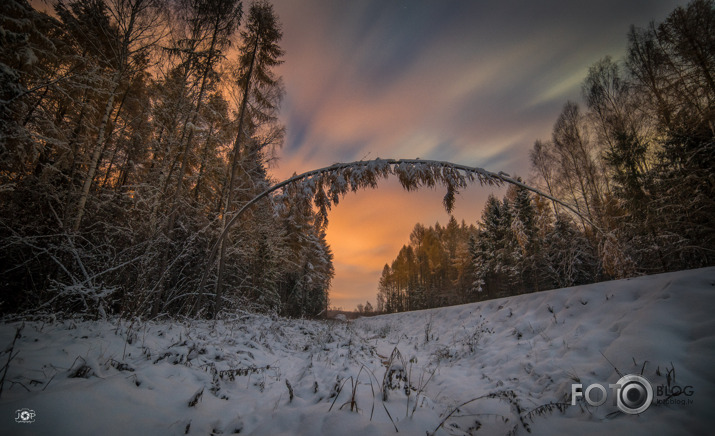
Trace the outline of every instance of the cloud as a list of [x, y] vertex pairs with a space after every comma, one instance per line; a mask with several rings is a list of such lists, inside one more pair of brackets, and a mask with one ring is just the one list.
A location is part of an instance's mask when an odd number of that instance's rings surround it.
[[[272, 171], [278, 178], [343, 161], [380, 157], [415, 157], [453, 161], [528, 177], [528, 152], [536, 139], [547, 138], [564, 102], [580, 98], [580, 85], [590, 65], [605, 55], [622, 56], [630, 23], [645, 26], [651, 19], [660, 19], [683, 1], [651, 0], [580, 2], [551, 0], [543, 2], [497, 2], [408, 0], [373, 0], [342, 2], [327, 0], [274, 0], [284, 29], [285, 62], [278, 71], [284, 76], [287, 93], [281, 115], [287, 127], [287, 140], [279, 166]], [[335, 255], [336, 276], [330, 298], [347, 309], [374, 296], [382, 265], [394, 258], [416, 222], [431, 224], [449, 219], [441, 208], [442, 190], [404, 193], [395, 181], [383, 183], [378, 190], [348, 196], [331, 214], [327, 237]], [[456, 216], [475, 224], [489, 191], [473, 187], [458, 198]]]

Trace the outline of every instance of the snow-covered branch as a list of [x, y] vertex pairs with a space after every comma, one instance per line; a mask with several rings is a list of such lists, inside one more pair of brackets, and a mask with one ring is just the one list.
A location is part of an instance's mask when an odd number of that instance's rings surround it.
[[[270, 187], [249, 201], [239, 209], [227, 223], [213, 247], [201, 280], [200, 289], [205, 286], [209, 271], [212, 267], [221, 243], [231, 228], [246, 210], [262, 199], [277, 191], [282, 190], [274, 199], [279, 202], [289, 202], [312, 201], [317, 209], [317, 225], [326, 226], [328, 212], [346, 193], [368, 188], [376, 188], [380, 179], [386, 179], [392, 175], [397, 176], [403, 188], [409, 191], [424, 187], [445, 186], [447, 190], [442, 203], [448, 212], [452, 211], [457, 193], [469, 184], [478, 182], [482, 185], [499, 186], [508, 183], [521, 187], [560, 204], [574, 213], [581, 216], [575, 208], [554, 197], [513, 178], [504, 172], [495, 173], [484, 169], [444, 161], [413, 159], [378, 159], [335, 164], [295, 175]], [[291, 189], [290, 196], [285, 187], [299, 183], [298, 189]]]

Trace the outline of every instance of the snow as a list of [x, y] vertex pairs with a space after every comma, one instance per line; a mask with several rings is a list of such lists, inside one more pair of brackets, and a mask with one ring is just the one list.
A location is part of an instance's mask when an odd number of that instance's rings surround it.
[[[0, 399], [0, 434], [16, 435], [49, 434], [95, 435], [100, 434], [173, 435], [187, 434], [325, 435], [378, 434], [432, 434], [505, 434], [516, 429], [517, 434], [596, 434], [709, 434], [715, 425], [715, 316], [715, 267], [550, 291], [467, 305], [358, 319], [354, 322], [293, 320], [246, 314], [232, 320], [151, 322], [137, 320], [26, 322], [15, 345]], [[614, 366], [623, 374], [642, 374], [655, 386], [692, 386], [692, 395], [675, 397], [693, 404], [652, 405], [640, 415], [622, 414], [610, 400], [598, 408], [581, 401], [570, 406], [571, 384], [578, 379], [584, 388], [595, 382], [607, 386], [620, 378]], [[20, 322], [0, 325], [0, 348], [10, 347]], [[548, 403], [568, 403], [563, 413], [557, 410], [531, 416], [528, 412]], [[36, 412], [33, 423], [15, 423], [16, 411], [25, 408]], [[0, 365], [6, 365], [9, 349], [0, 355]]]

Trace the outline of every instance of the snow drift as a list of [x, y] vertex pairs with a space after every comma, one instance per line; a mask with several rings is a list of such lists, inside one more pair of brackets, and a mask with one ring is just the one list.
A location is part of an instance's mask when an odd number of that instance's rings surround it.
[[[707, 434], [715, 427], [715, 316], [715, 267], [543, 292], [467, 305], [359, 319], [351, 323], [296, 320], [245, 314], [230, 320], [153, 322], [122, 320], [107, 322], [56, 320], [6, 323], [0, 326], [2, 393], [0, 397], [0, 434], [136, 434], [255, 434], [259, 435], [320, 434], [484, 434]], [[615, 384], [622, 374], [644, 375], [654, 388], [654, 403], [639, 415], [622, 414], [609, 397], [603, 405], [594, 408], [581, 397], [571, 406], [572, 384]]]

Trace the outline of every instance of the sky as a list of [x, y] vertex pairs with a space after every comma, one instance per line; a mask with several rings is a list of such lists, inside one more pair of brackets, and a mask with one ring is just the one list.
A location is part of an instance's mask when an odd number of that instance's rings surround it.
[[[276, 166], [270, 172], [277, 179], [340, 162], [379, 158], [414, 158], [444, 160], [529, 178], [529, 152], [536, 139], [550, 139], [553, 124], [567, 100], [581, 102], [581, 84], [591, 65], [608, 54], [617, 60], [624, 57], [630, 25], [645, 26], [651, 21], [661, 22], [674, 8], [688, 2], [669, 0], [528, 1], [346, 0], [272, 0], [283, 27], [284, 63], [276, 71], [283, 77], [286, 93], [280, 113], [288, 132]], [[330, 293], [331, 306], [352, 310], [358, 303], [375, 302], [378, 281], [384, 265], [395, 258], [416, 223], [448, 223], [449, 216], [442, 207], [443, 188], [405, 193], [395, 180], [383, 182], [378, 189], [348, 195], [330, 212], [327, 238], [334, 255], [335, 275]], [[488, 194], [502, 195], [504, 191], [475, 186], [461, 192], [453, 212], [456, 220], [477, 223]]]

